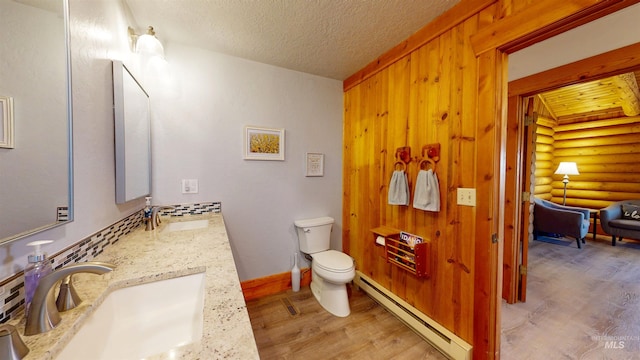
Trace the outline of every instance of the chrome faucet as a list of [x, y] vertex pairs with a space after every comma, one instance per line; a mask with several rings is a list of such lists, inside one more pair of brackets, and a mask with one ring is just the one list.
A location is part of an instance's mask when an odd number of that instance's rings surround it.
[[168, 209], [175, 209], [175, 206], [152, 206], [151, 218], [146, 218], [145, 221], [145, 229], [146, 231], [150, 231], [155, 229], [160, 225], [161, 221], [159, 213], [159, 210]]
[[30, 351], [20, 337], [14, 326], [7, 324], [0, 324], [0, 359], [7, 360], [22, 360]]
[[61, 320], [56, 304], [52, 290], [59, 281], [64, 279], [68, 276], [78, 273], [84, 273], [103, 274], [114, 269], [115, 265], [103, 262], [85, 262], [70, 265], [57, 270], [41, 278], [35, 291], [27, 316], [25, 328], [25, 335], [29, 336], [46, 332], [56, 327]]

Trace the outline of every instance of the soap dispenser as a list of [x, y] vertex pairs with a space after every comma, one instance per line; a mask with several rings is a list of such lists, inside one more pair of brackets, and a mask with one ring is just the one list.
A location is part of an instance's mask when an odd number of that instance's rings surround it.
[[145, 197], [145, 201], [144, 216], [145, 219], [151, 219], [153, 209], [151, 205], [151, 197]]
[[145, 197], [145, 207], [143, 211], [143, 215], [145, 226], [145, 231], [150, 231], [155, 229], [155, 226], [153, 216], [153, 208], [151, 205], [151, 197]]
[[42, 240], [28, 243], [27, 246], [34, 246], [34, 254], [28, 256], [28, 263], [24, 270], [24, 274], [25, 278], [24, 282], [25, 286], [25, 314], [28, 314], [29, 308], [37, 286], [41, 278], [51, 273], [52, 269], [51, 261], [47, 258], [46, 254], [42, 251], [41, 246], [47, 244], [54, 242], [50, 240]]

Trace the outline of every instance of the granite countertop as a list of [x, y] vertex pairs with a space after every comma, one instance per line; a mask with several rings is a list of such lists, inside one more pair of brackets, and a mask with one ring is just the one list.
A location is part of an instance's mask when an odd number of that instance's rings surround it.
[[[134, 285], [205, 272], [205, 294], [203, 335], [199, 341], [172, 349], [166, 353], [154, 355], [145, 359], [259, 359], [257, 348], [222, 216], [221, 214], [205, 214], [183, 217], [163, 218], [163, 223], [154, 231], [145, 231], [143, 225], [107, 248], [93, 260], [115, 264], [117, 269], [104, 275], [82, 274], [73, 275], [75, 287], [83, 302], [75, 309], [61, 313], [62, 321], [54, 330], [39, 335], [24, 336], [24, 319], [17, 320], [14, 324], [30, 351], [24, 360], [41, 359], [55, 359], [93, 310], [114, 290]], [[209, 227], [200, 229], [166, 232], [167, 224], [173, 222], [209, 219]]]

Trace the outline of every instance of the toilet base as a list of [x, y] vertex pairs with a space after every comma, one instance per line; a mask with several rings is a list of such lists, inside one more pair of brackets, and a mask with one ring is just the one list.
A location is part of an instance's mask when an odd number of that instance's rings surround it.
[[326, 281], [320, 277], [312, 273], [312, 280], [310, 286], [312, 293], [321, 306], [330, 313], [339, 317], [347, 317], [350, 313], [350, 309], [346, 284], [337, 284]]

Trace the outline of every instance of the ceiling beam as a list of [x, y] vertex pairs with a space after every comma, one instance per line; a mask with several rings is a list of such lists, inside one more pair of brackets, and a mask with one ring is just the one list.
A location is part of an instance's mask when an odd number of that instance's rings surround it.
[[613, 84], [617, 87], [621, 101], [621, 106], [626, 116], [635, 116], [640, 115], [640, 91], [634, 73], [625, 73], [613, 77]]
[[554, 120], [557, 122], [558, 121], [558, 117], [555, 112], [553, 108], [550, 106], [548, 104], [545, 98], [544, 94], [540, 93], [542, 94], [538, 94], [538, 97], [542, 104], [546, 109]]

